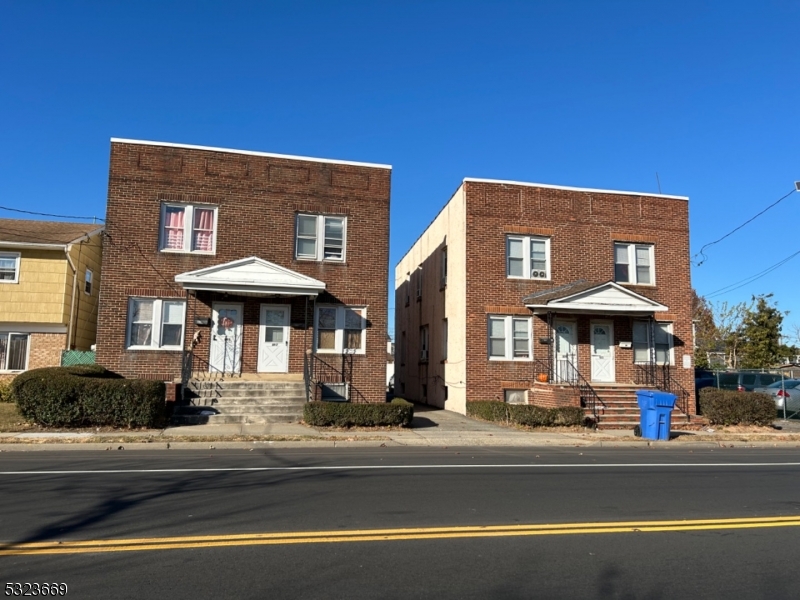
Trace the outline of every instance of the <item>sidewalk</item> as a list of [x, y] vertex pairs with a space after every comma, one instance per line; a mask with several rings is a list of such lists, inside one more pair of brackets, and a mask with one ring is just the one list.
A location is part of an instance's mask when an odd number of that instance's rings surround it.
[[330, 430], [297, 423], [198, 425], [169, 427], [163, 430], [145, 430], [126, 432], [46, 432], [0, 433], [0, 451], [60, 450], [154, 449], [186, 449], [276, 447], [337, 447], [426, 446], [435, 447], [480, 446], [545, 447], [551, 446], [643, 447], [764, 447], [785, 446], [800, 447], [800, 421], [776, 422], [783, 429], [768, 433], [748, 434], [720, 433], [716, 431], [674, 432], [670, 442], [657, 442], [634, 437], [631, 430], [556, 430], [530, 431], [474, 420], [459, 414], [423, 405], [415, 405], [415, 415], [410, 428], [363, 430]]

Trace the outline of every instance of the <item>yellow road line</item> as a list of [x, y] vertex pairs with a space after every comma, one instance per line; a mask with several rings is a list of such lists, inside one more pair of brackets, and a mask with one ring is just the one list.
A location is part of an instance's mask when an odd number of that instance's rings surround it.
[[645, 532], [668, 532], [800, 526], [800, 516], [782, 517], [689, 520], [607, 522], [450, 527], [335, 531], [318, 531], [145, 538], [101, 540], [57, 541], [22, 543], [0, 543], [0, 556], [52, 554], [68, 554], [243, 546], [383, 541], [496, 537]]

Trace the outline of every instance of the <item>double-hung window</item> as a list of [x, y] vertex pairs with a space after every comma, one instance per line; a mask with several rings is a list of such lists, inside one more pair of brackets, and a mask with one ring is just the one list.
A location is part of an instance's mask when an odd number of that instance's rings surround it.
[[538, 279], [545, 280], [550, 280], [550, 238], [535, 236], [506, 236], [506, 266], [508, 278]]
[[531, 329], [531, 319], [527, 317], [499, 316], [488, 316], [488, 351], [490, 360], [531, 360], [532, 356]]
[[182, 300], [175, 300], [148, 298], [130, 298], [128, 309], [128, 326], [127, 349], [146, 349], [183, 350], [185, 310], [186, 302]]
[[164, 252], [184, 252], [214, 254], [216, 249], [215, 245], [217, 217], [217, 207], [208, 205], [199, 205], [163, 203], [161, 213], [161, 229], [160, 250]]
[[674, 365], [674, 357], [672, 327], [671, 323], [654, 322], [651, 336], [650, 322], [638, 320], [633, 321], [632, 342], [634, 358], [634, 362], [639, 364], [650, 363], [654, 355], [656, 365]]
[[92, 294], [93, 282], [93, 275], [92, 270], [86, 269], [85, 273], [85, 277], [84, 288], [85, 294], [90, 295]]
[[323, 261], [338, 261], [342, 263], [345, 259], [346, 237], [346, 217], [340, 217], [317, 215], [298, 214], [296, 220], [296, 234], [295, 259]]
[[0, 283], [18, 283], [19, 277], [20, 254], [15, 252], [0, 252]]
[[636, 244], [614, 243], [615, 268], [614, 275], [616, 283], [626, 283], [644, 285], [651, 285], [655, 284], [654, 269], [654, 246], [650, 244]]
[[0, 371], [22, 371], [27, 368], [28, 358], [29, 334], [25, 333], [4, 332], [0, 332]]
[[316, 351], [322, 353], [346, 353], [364, 354], [366, 346], [366, 307], [336, 306], [318, 306], [316, 310]]

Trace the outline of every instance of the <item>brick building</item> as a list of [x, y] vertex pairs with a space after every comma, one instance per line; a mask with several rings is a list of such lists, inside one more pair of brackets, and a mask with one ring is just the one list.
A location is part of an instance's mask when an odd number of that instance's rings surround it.
[[464, 413], [468, 401], [497, 400], [546, 406], [581, 405], [606, 425], [639, 420], [633, 390], [645, 386], [676, 392], [681, 411], [695, 415], [694, 392], [688, 216], [688, 199], [683, 197], [467, 178], [395, 268], [397, 357], [394, 384], [398, 395]]
[[316, 356], [318, 368], [330, 365], [329, 379], [343, 378], [352, 400], [383, 401], [385, 396], [390, 170], [389, 166], [176, 144], [112, 139], [97, 358], [99, 363], [123, 375], [187, 383], [190, 378], [250, 379], [302, 380], [306, 360]]

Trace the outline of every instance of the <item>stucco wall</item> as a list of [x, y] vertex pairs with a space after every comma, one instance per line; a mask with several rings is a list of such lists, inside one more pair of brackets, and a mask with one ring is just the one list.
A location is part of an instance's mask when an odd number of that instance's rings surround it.
[[[466, 357], [465, 353], [466, 311], [466, 216], [463, 187], [459, 187], [455, 194], [395, 268], [396, 321], [396, 341], [400, 346], [395, 358], [395, 393], [408, 399], [425, 402], [462, 413], [466, 413]], [[429, 355], [427, 361], [420, 360], [419, 345], [420, 328], [427, 325], [429, 329]], [[442, 249], [447, 248], [447, 284], [442, 286]], [[444, 359], [444, 322], [447, 318], [447, 360]], [[421, 296], [417, 298], [417, 278], [421, 278]], [[423, 397], [423, 385], [427, 386], [427, 398]]]

